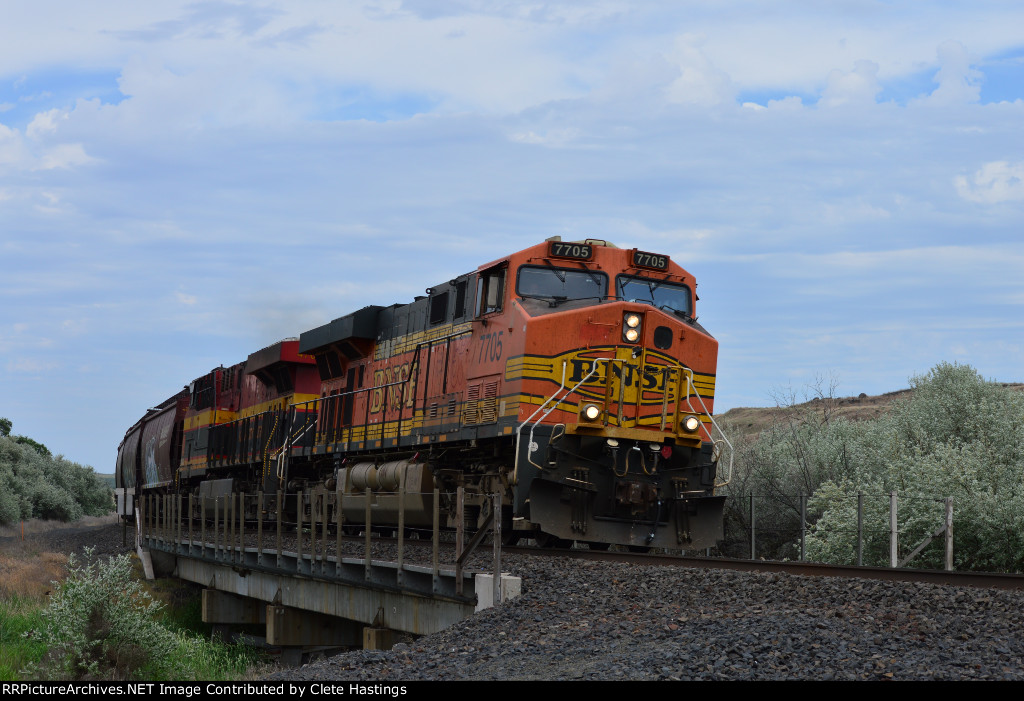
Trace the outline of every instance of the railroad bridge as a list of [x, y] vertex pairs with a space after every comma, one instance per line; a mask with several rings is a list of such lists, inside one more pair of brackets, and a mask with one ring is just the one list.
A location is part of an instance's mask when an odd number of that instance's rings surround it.
[[[264, 624], [266, 645], [281, 649], [283, 662], [297, 665], [304, 653], [338, 647], [390, 648], [397, 633], [428, 635], [519, 593], [520, 579], [501, 573], [500, 523], [490, 523], [468, 539], [462, 528], [442, 547], [436, 506], [431, 541], [408, 541], [401, 517], [395, 540], [375, 538], [368, 497], [365, 524], [344, 525], [341, 509], [329, 509], [316, 500], [326, 495], [297, 493], [298, 504], [310, 503], [312, 518], [304, 522], [301, 508], [297, 523], [267, 522], [250, 516], [264, 513], [264, 495], [234, 493], [200, 498], [178, 495], [145, 495], [134, 505], [119, 492], [119, 512], [135, 513], [137, 547], [148, 577], [168, 575], [203, 585], [203, 621], [218, 626]], [[466, 567], [467, 560], [489, 537], [492, 542], [487, 571]], [[493, 495], [493, 513], [501, 513], [500, 496]], [[346, 532], [362, 532], [362, 538], [342, 537]], [[460, 488], [456, 501], [461, 508], [464, 496]], [[435, 490], [433, 504], [440, 503]]]

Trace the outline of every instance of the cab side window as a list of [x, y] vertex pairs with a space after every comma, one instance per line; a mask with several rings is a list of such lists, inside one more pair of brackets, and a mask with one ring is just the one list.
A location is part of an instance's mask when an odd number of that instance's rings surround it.
[[504, 291], [507, 268], [503, 266], [490, 269], [481, 273], [479, 277], [477, 288], [476, 317], [501, 311], [503, 306]]

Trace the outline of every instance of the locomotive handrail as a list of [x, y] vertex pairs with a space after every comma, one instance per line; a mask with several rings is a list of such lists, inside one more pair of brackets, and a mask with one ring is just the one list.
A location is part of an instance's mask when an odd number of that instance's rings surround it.
[[[376, 390], [380, 390], [399, 385], [407, 384], [410, 380], [407, 379], [370, 387], [366, 387], [317, 398], [294, 403], [288, 406], [293, 407], [303, 406], [309, 404], [316, 404], [357, 394], [370, 392]], [[368, 421], [363, 423], [368, 426]], [[367, 412], [369, 405], [367, 402]], [[400, 416], [399, 421], [402, 421]]]
[[316, 424], [315, 420], [310, 421], [308, 416], [306, 422], [300, 431], [285, 440], [280, 449], [274, 452], [277, 456], [277, 466], [276, 475], [279, 481], [284, 480], [284, 476], [285, 460], [290, 452], [296, 441], [302, 438], [310, 429], [314, 428]]
[[[690, 389], [699, 402], [704, 414], [708, 416], [713, 426], [721, 436], [721, 440], [727, 444], [730, 450], [729, 454], [728, 471], [728, 475], [724, 482], [714, 484], [716, 488], [723, 487], [731, 482], [731, 476], [735, 451], [734, 447], [711, 413], [707, 408], [693, 381], [693, 370], [684, 367], [683, 375], [687, 381], [687, 406], [695, 413], [697, 413], [690, 400]], [[718, 441], [716, 441], [710, 431], [708, 431], [708, 436], [712, 443], [717, 445]]]
[[[526, 419], [517, 428], [513, 472], [510, 484], [517, 485], [521, 434], [522, 429], [536, 417], [565, 387], [565, 375], [568, 361], [563, 360], [562, 379], [559, 388]], [[608, 358], [595, 358], [592, 363], [590, 372], [571, 389], [564, 394], [561, 399], [555, 401], [549, 409], [533, 423], [530, 433], [527, 457], [528, 462], [539, 470], [543, 470], [543, 467], [533, 462], [531, 458], [535, 426], [557, 408], [558, 402], [572, 394], [594, 374], [600, 361], [608, 361]]]

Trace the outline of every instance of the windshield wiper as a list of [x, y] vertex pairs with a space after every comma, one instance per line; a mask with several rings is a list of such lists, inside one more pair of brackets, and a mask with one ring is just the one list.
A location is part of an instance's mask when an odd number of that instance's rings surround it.
[[693, 322], [694, 318], [686, 311], [675, 308], [668, 304], [663, 304], [658, 307], [658, 309], [668, 311], [688, 322]]
[[550, 307], [557, 307], [566, 302], [573, 301], [577, 301], [589, 299], [603, 300], [604, 296], [596, 295], [570, 298], [563, 295], [537, 295], [525, 293], [518, 294], [520, 299], [535, 299], [539, 301], [547, 302]]

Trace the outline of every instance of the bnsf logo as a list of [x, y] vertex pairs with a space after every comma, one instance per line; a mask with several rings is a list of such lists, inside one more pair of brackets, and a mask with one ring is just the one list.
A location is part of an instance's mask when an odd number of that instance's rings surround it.
[[369, 413], [374, 414], [381, 412], [385, 407], [390, 410], [400, 409], [403, 405], [407, 408], [412, 408], [414, 404], [416, 377], [411, 374], [412, 364], [406, 363], [396, 367], [389, 367], [374, 371], [374, 383], [376, 387], [371, 391]]
[[[664, 392], [667, 380], [678, 381], [680, 371], [673, 368], [666, 370], [666, 366], [654, 365], [645, 365], [641, 371], [640, 366], [631, 364], [600, 362], [597, 370], [586, 384], [599, 384], [603, 387], [606, 382], [606, 370], [610, 367], [612, 376], [629, 388], [640, 386], [640, 389]], [[566, 383], [573, 385], [578, 384], [591, 372], [593, 360], [574, 358], [569, 360], [571, 374]]]

